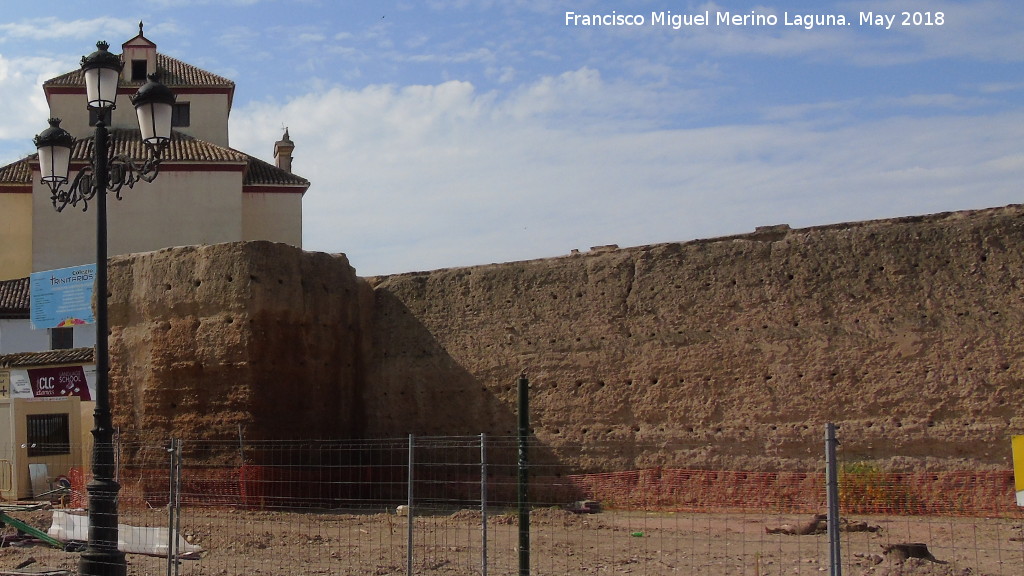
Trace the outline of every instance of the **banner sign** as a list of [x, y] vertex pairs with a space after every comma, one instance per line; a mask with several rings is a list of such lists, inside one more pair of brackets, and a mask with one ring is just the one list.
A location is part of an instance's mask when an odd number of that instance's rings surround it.
[[72, 326], [95, 323], [91, 306], [96, 269], [96, 264], [32, 273], [30, 277], [31, 309], [29, 314], [33, 329], [43, 329]]
[[1012, 439], [1012, 452], [1014, 467], [1014, 472], [1016, 496], [1017, 506], [1024, 506], [1024, 436], [1014, 436]]
[[64, 367], [31, 369], [25, 370], [10, 370], [11, 398], [54, 398], [76, 396], [85, 401], [91, 401], [95, 396], [95, 366], [66, 366]]

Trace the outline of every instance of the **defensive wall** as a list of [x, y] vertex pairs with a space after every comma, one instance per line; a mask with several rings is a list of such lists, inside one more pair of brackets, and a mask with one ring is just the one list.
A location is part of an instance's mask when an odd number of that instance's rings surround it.
[[572, 463], [580, 472], [648, 468], [821, 469], [824, 422], [838, 423], [848, 459], [875, 460], [888, 469], [911, 469], [923, 462], [946, 469], [1009, 469], [1011, 434], [1024, 432], [1024, 350], [1019, 333], [1024, 325], [1024, 207], [1011, 207], [796, 229], [774, 225], [746, 235], [627, 248], [604, 247], [554, 258], [367, 278], [358, 277], [343, 255], [307, 253], [285, 245], [259, 242], [178, 248], [112, 259], [110, 276], [112, 380], [116, 425], [144, 438], [195, 437], [210, 439], [358, 438], [469, 434], [514, 435], [516, 428], [516, 378], [524, 370], [530, 381], [531, 421], [539, 459]]

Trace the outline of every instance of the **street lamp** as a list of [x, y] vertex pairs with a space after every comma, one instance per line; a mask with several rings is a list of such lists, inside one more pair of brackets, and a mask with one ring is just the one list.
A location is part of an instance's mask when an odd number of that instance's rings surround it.
[[103, 121], [105, 114], [115, 108], [119, 77], [124, 65], [119, 56], [108, 53], [108, 43], [98, 42], [96, 51], [82, 59], [81, 68], [85, 78], [89, 110], [97, 112], [92, 163], [81, 169], [67, 188], [74, 138], [59, 126], [60, 119], [49, 119], [50, 127], [35, 137], [43, 183], [50, 187], [52, 205], [59, 213], [69, 204], [76, 207], [80, 202], [87, 211], [89, 201], [95, 199], [97, 207], [97, 244], [95, 293], [96, 319], [96, 391], [94, 415], [92, 467], [93, 477], [87, 487], [89, 495], [89, 521], [88, 544], [80, 559], [79, 574], [83, 576], [123, 576], [127, 573], [124, 553], [118, 550], [118, 522], [117, 501], [120, 487], [115, 478], [113, 431], [109, 394], [108, 318], [107, 287], [107, 225], [106, 196], [108, 189], [120, 198], [120, 191], [126, 184], [131, 189], [140, 179], [151, 183], [158, 174], [161, 155], [170, 142], [171, 114], [175, 95], [153, 76], [130, 98], [137, 112], [142, 137], [151, 155], [140, 164], [124, 154], [109, 156], [108, 129]]

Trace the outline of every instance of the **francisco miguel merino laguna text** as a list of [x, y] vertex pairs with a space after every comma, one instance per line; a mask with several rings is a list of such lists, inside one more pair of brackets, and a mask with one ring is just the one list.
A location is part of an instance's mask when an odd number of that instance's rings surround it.
[[[679, 14], [669, 11], [651, 12], [649, 21], [643, 14], [620, 14], [615, 11], [604, 14], [583, 14], [567, 11], [565, 17], [565, 26], [642, 26], [648, 23], [652, 25], [669, 26], [676, 30], [686, 26], [774, 26], [779, 24], [779, 16], [772, 14], [760, 14], [752, 12], [747, 14], [737, 14], [732, 12], [708, 11], [701, 13], [687, 13]], [[808, 29], [818, 26], [846, 26], [847, 22], [844, 15], [830, 14], [798, 14], [794, 15], [784, 12], [782, 22], [788, 26], [801, 26]]]
[[[726, 11], [707, 11], [695, 13], [673, 13], [669, 11], [651, 12], [649, 18], [643, 14], [620, 14], [615, 11], [604, 14], [583, 14], [566, 10], [565, 19], [566, 26], [669, 26], [675, 29], [692, 26], [775, 26], [780, 24], [811, 29], [817, 26], [846, 26], [855, 24], [889, 28], [895, 23], [896, 15], [870, 12], [860, 12], [857, 21], [850, 20], [843, 14], [792, 14], [784, 11], [781, 18], [775, 14], [749, 13], [737, 13]], [[908, 18], [902, 25], [944, 25], [944, 16], [941, 12], [927, 13], [904, 13]], [[922, 16], [927, 18], [914, 18], [912, 23], [910, 16]]]

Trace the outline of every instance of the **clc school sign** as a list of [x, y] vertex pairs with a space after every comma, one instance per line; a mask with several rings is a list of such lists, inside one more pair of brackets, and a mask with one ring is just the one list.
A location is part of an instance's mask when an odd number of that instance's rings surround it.
[[11, 398], [33, 398], [40, 399], [76, 396], [85, 401], [93, 400], [95, 393], [95, 367], [67, 366], [66, 367], [14, 370], [10, 370], [11, 392]]

